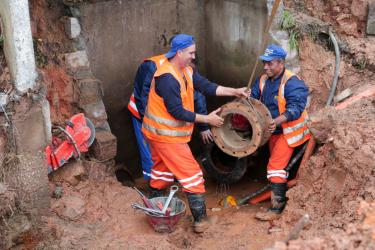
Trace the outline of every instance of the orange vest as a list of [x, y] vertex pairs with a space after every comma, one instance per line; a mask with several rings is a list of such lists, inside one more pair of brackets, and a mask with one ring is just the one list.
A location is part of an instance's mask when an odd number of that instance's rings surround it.
[[187, 122], [175, 119], [167, 110], [164, 104], [164, 100], [155, 92], [155, 77], [168, 73], [172, 74], [175, 79], [180, 83], [180, 91], [183, 108], [192, 112], [194, 112], [194, 92], [192, 76], [193, 72], [192, 67], [187, 67], [183, 70], [183, 74], [186, 80], [186, 84], [182, 75], [177, 71], [169, 61], [167, 61], [155, 72], [153, 81], [152, 81], [149, 95], [148, 104], [145, 113], [142, 126], [142, 132], [148, 139], [160, 142], [171, 143], [186, 143], [190, 141], [193, 130], [194, 123]]
[[[296, 147], [302, 144], [309, 139], [311, 135], [307, 126], [308, 115], [305, 109], [299, 118], [295, 120], [288, 122], [283, 123], [282, 126], [283, 130], [283, 134], [287, 142], [290, 147]], [[284, 92], [285, 86], [290, 78], [296, 74], [286, 69], [280, 83], [278, 95], [278, 105], [279, 113], [282, 114], [286, 111], [286, 100], [284, 96]], [[260, 77], [260, 89], [261, 95], [266, 82], [268, 77], [265, 74]]]
[[[128, 105], [128, 109], [133, 115], [139, 119], [141, 119], [140, 115], [137, 108], [134, 95], [134, 92], [133, 92], [130, 98]], [[149, 61], [153, 61], [156, 65], [156, 69], [158, 69], [167, 59], [164, 54], [156, 56], [144, 60], [144, 62]]]

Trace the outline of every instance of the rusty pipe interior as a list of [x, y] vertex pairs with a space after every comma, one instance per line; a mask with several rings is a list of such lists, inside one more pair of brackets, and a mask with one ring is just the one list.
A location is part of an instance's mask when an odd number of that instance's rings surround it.
[[[229, 155], [240, 158], [250, 155], [255, 152], [258, 148], [266, 143], [272, 134], [268, 131], [268, 127], [272, 120], [271, 114], [265, 106], [258, 100], [251, 98], [247, 100], [241, 98], [223, 105], [220, 115], [224, 120], [224, 124], [220, 127], [216, 127], [212, 128], [215, 144], [224, 152]], [[239, 126], [238, 119], [242, 120]]]

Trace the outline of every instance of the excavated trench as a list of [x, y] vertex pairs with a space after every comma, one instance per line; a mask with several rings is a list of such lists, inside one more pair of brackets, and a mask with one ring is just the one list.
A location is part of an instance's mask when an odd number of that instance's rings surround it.
[[[90, 62], [95, 75], [103, 82], [104, 94], [104, 102], [112, 132], [117, 136], [118, 150], [116, 161], [125, 165], [133, 176], [140, 176], [138, 152], [135, 143], [127, 143], [135, 140], [129, 113], [126, 106], [133, 89], [133, 80], [138, 66], [143, 59], [158, 54], [165, 53], [168, 49], [168, 43], [173, 35], [177, 33], [186, 33], [191, 34], [196, 38], [198, 56], [200, 60], [198, 67], [201, 74], [206, 76], [210, 80], [226, 86], [239, 87], [245, 86], [261, 46], [262, 33], [264, 28], [267, 16], [266, 1], [224, 1], [174, 1], [143, 1], [109, 1], [93, 4], [88, 4], [80, 6], [82, 30], [87, 43]], [[220, 106], [230, 100], [225, 98], [208, 98], [207, 102], [209, 111]], [[191, 144], [194, 153], [198, 156], [203, 151], [197, 136]]]
[[[341, 111], [326, 109], [315, 115], [310, 126], [318, 141], [318, 147], [308, 163], [300, 170], [298, 184], [287, 192], [289, 201], [281, 219], [273, 223], [255, 221], [253, 215], [258, 211], [267, 207], [268, 203], [245, 206], [237, 209], [221, 199], [224, 192], [239, 198], [262, 188], [267, 182], [265, 178], [265, 167], [269, 156], [266, 143], [248, 157], [237, 158], [225, 153], [212, 143], [205, 150], [196, 133], [191, 145], [195, 155], [201, 159], [209, 158], [220, 178], [228, 180], [228, 173], [233, 173], [234, 183], [224, 183], [220, 186], [211, 178], [206, 179], [208, 215], [218, 215], [219, 221], [202, 236], [193, 233], [189, 212], [181, 221], [176, 231], [170, 234], [157, 234], [148, 226], [144, 213], [132, 211], [130, 204], [141, 200], [135, 191], [127, 187], [134, 184], [145, 192], [148, 187], [138, 179], [132, 180], [140, 174], [139, 160], [134, 138], [126, 105], [132, 90], [132, 82], [137, 67], [143, 58], [165, 52], [172, 34], [182, 32], [192, 34], [196, 37], [200, 59], [199, 71], [213, 81], [233, 87], [245, 86], [260, 45], [261, 34], [267, 15], [266, 1], [224, 0], [190, 1], [93, 1], [79, 6], [81, 26], [87, 47], [92, 71], [102, 82], [111, 130], [118, 138], [118, 150], [117, 163], [126, 166], [116, 173], [108, 171], [108, 166], [98, 161], [73, 162], [64, 166], [66, 174], [64, 181], [50, 180], [51, 202], [50, 213], [42, 230], [35, 230], [15, 238], [13, 246], [25, 244], [24, 249], [33, 249], [37, 244], [39, 249], [136, 249], [140, 248], [173, 249], [228, 249], [261, 249], [272, 246], [275, 241], [284, 239], [304, 213], [311, 215], [311, 223], [302, 231], [299, 239], [288, 243], [278, 242], [274, 249], [352, 249], [357, 248], [372, 249], [375, 229], [374, 152], [374, 97]], [[334, 61], [334, 52], [306, 38], [300, 42], [301, 76], [312, 91], [312, 110], [319, 110], [324, 106], [332, 76]], [[359, 89], [373, 84], [375, 75], [366, 68], [359, 69], [344, 57], [343, 69], [339, 79], [338, 92], [350, 87], [355, 94], [363, 90]], [[33, 17], [39, 37], [48, 44], [48, 39], [66, 44], [57, 26], [50, 29], [43, 25], [55, 23], [63, 14], [55, 12], [53, 21], [50, 15], [43, 15], [57, 10], [46, 6], [53, 2], [49, 0], [43, 11]], [[367, 55], [374, 55], [373, 40], [362, 39], [358, 44], [349, 39], [349, 46], [356, 55], [363, 56], [363, 43]], [[328, 21], [337, 17], [338, 23], [344, 19], [332, 13], [337, 10], [347, 10], [347, 0], [327, 7]], [[56, 81], [56, 76], [46, 74], [44, 80], [50, 88], [68, 86], [68, 81]], [[233, 99], [221, 98], [208, 98], [208, 109], [212, 110]], [[235, 134], [251, 141], [254, 135], [236, 129]], [[44, 70], [64, 70], [60, 65], [48, 65]], [[320, 1], [310, 0], [307, 4], [313, 15], [320, 16], [310, 4]], [[289, 173], [294, 179], [296, 167]], [[51, 110], [52, 119], [57, 114], [56, 110]], [[182, 200], [186, 199], [182, 193], [177, 193]], [[245, 166], [246, 174], [239, 166]], [[370, 56], [369, 64], [374, 65]], [[42, 0], [33, 0], [40, 4]]]
[[[145, 1], [129, 2], [107, 1], [102, 3], [82, 5], [80, 9], [83, 34], [86, 38], [91, 65], [95, 75], [103, 81], [104, 101], [111, 129], [117, 138], [118, 150], [116, 158], [117, 163], [122, 165], [128, 170], [120, 169], [115, 173], [121, 183], [131, 183], [129, 174], [135, 178], [141, 175], [138, 151], [135, 143], [127, 143], [135, 140], [130, 119], [130, 115], [126, 108], [128, 101], [133, 89], [133, 81], [137, 67], [144, 58], [166, 52], [168, 48], [168, 43], [174, 34], [181, 32], [192, 34], [196, 39], [199, 62], [198, 66], [200, 73], [204, 75], [210, 80], [226, 86], [237, 87], [245, 86], [261, 46], [262, 35], [267, 17], [267, 7], [265, 1], [223, 1], [185, 1], [182, 5], [181, 1]], [[238, 182], [244, 175], [248, 168], [248, 163], [255, 160], [245, 157], [255, 152], [258, 147], [266, 143], [268, 135], [264, 135], [263, 128], [270, 118], [255, 119], [251, 112], [243, 111], [241, 115], [245, 115], [257, 132], [251, 135], [229, 129], [223, 133], [226, 141], [230, 143], [229, 147], [222, 146], [220, 151], [215, 145], [203, 146], [196, 132], [191, 144], [191, 148], [210, 176], [215, 180], [226, 185]], [[208, 112], [233, 99], [225, 98], [207, 97]], [[265, 163], [255, 169], [264, 172]], [[148, 11], [143, 7], [146, 2], [153, 11]], [[244, 144], [238, 141], [246, 138]], [[252, 128], [248, 132], [253, 133]], [[142, 18], [131, 18], [137, 16]]]

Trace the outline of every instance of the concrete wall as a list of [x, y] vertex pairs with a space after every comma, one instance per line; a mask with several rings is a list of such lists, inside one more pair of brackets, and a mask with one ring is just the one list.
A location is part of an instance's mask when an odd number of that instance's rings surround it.
[[[118, 161], [124, 162], [133, 173], [140, 173], [139, 168], [138, 155], [129, 115], [126, 106], [132, 91], [134, 77], [138, 66], [143, 59], [149, 56], [166, 52], [168, 48], [168, 40], [176, 33], [188, 33], [196, 36], [198, 53], [200, 60], [200, 71], [211, 80], [231, 86], [245, 86], [248, 82], [257, 52], [260, 48], [261, 38], [267, 14], [266, 1], [262, 0], [157, 0], [116, 0], [90, 4], [80, 5], [82, 27], [88, 49], [91, 66], [96, 77], [103, 81], [104, 91], [104, 99], [112, 132], [118, 137]], [[209, 106], [216, 107], [226, 99], [221, 98], [219, 102], [215, 100]]]
[[206, 58], [207, 76], [211, 79], [226, 85], [238, 87], [246, 86], [249, 80], [253, 66], [256, 60], [256, 56], [261, 46], [263, 30], [266, 24], [267, 14], [266, 1], [260, 0], [256, 1], [246, 0], [206, 0], [205, 11], [205, 15]]
[[14, 81], [14, 84], [17, 90], [21, 92], [26, 92], [28, 88], [32, 88], [35, 83], [36, 75], [34, 53], [31, 32], [28, 0], [0, 0], [0, 15], [3, 22], [5, 38], [4, 45], [4, 51], [11, 75]]
[[168, 49], [168, 42], [173, 35], [180, 32], [192, 34], [197, 38], [198, 53], [204, 56], [204, 2], [200, 0], [128, 0], [126, 1], [110, 1], [93, 4], [81, 5], [81, 23], [89, 53], [90, 61], [94, 75], [103, 81], [104, 93], [104, 99], [112, 132], [118, 137], [118, 161], [125, 161], [130, 170], [139, 171], [138, 155], [135, 144], [135, 139], [130, 121], [130, 116], [126, 107], [133, 88], [133, 80], [138, 66], [144, 58], [161, 53], [165, 53]]

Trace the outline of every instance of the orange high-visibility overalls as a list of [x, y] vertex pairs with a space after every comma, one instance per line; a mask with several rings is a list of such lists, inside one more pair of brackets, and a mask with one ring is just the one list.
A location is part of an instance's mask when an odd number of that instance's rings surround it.
[[[152, 188], [163, 189], [169, 186], [174, 182], [175, 177], [182, 186], [184, 191], [197, 194], [205, 193], [203, 174], [190, 149], [187, 143], [190, 141], [194, 124], [176, 119], [168, 112], [163, 100], [155, 91], [155, 79], [151, 85], [148, 103], [145, 113], [142, 126], [142, 131], [150, 144], [152, 159], [154, 163], [151, 172], [151, 179], [150, 184]], [[154, 78], [170, 72], [179, 83], [183, 108], [194, 113], [194, 92], [192, 76], [193, 72], [192, 67], [187, 67], [183, 69], [183, 76], [175, 69], [171, 63], [165, 62], [155, 73]]]
[[[307, 126], [307, 120], [308, 116], [306, 110], [304, 110], [299, 118], [293, 121], [282, 123], [283, 134], [272, 135], [269, 141], [270, 157], [267, 167], [267, 177], [271, 183], [287, 183], [288, 173], [284, 170], [293, 154], [294, 148], [302, 144], [310, 138], [311, 136]], [[295, 75], [290, 70], [285, 70], [284, 74], [281, 80], [278, 93], [278, 105], [279, 113], [282, 114], [286, 111], [286, 100], [284, 96], [284, 92], [285, 86], [290, 78]], [[267, 75], [262, 75], [260, 79], [260, 90], [261, 94], [266, 83]]]

